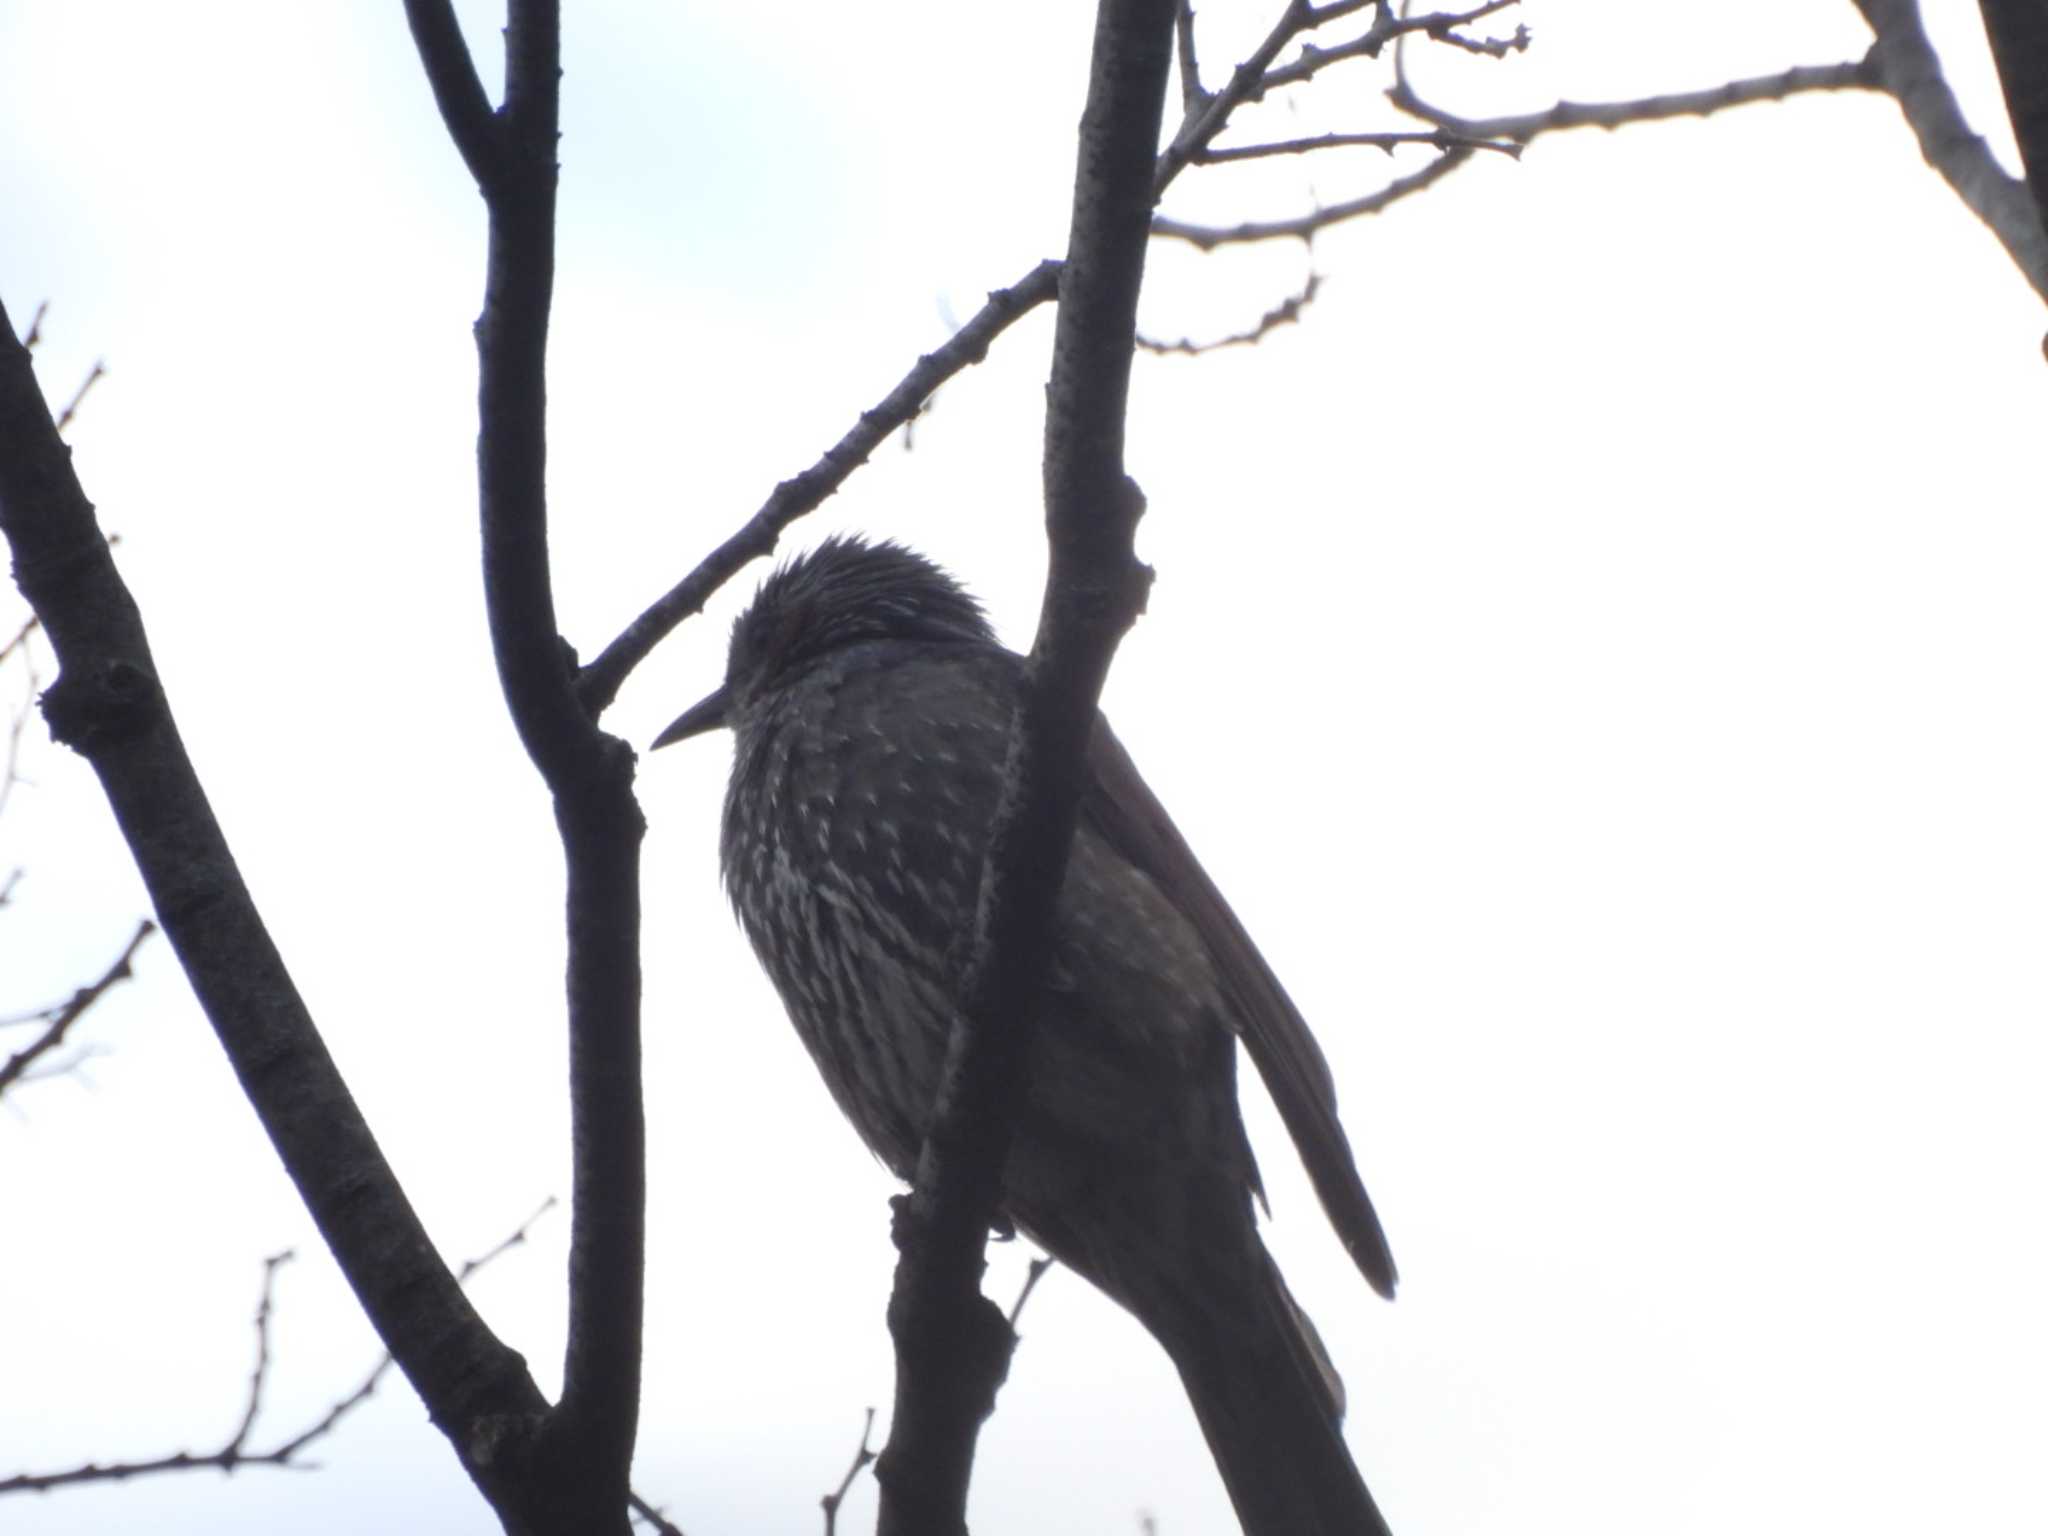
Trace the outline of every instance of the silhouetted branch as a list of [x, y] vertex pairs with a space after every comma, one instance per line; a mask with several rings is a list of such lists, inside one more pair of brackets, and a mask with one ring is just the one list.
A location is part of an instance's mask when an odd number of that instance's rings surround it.
[[88, 373], [57, 417], [56, 430], [61, 434], [69, 428], [86, 396], [96, 382], [107, 374], [102, 360], [96, 359]]
[[[1856, 0], [1857, 7], [1877, 37], [1868, 56], [1880, 86], [1896, 99], [1924, 157], [1961, 200], [1992, 232], [2039, 295], [2048, 300], [2048, 235], [2040, 208], [2025, 182], [2005, 172], [1982, 137], [1970, 128], [1925, 30], [1916, 0]], [[2036, 9], [2032, 26], [2042, 26]], [[2044, 67], [2037, 58], [2032, 67], [2038, 72]]]
[[1160, 216], [1153, 220], [1154, 235], [1183, 240], [1205, 251], [1224, 245], [1283, 238], [1311, 240], [1316, 234], [1339, 223], [1376, 214], [1398, 202], [1422, 192], [1470, 160], [1473, 151], [1458, 148], [1442, 155], [1420, 170], [1398, 178], [1374, 192], [1327, 206], [1291, 219], [1246, 222], [1228, 227], [1202, 226]]
[[34, 1065], [61, 1046], [70, 1030], [114, 985], [132, 976], [131, 964], [136, 951], [157, 927], [145, 918], [117, 958], [98, 979], [79, 989], [65, 1002], [31, 1013], [0, 1020], [0, 1025], [15, 1025], [45, 1019], [49, 1022], [35, 1040], [0, 1064], [0, 1095], [31, 1076]]
[[430, 86], [450, 137], [479, 187], [490, 186], [498, 177], [503, 150], [498, 126], [450, 0], [404, 0], [408, 23]]
[[1201, 84], [1194, 11], [1191, 0], [1180, 0], [1176, 14], [1176, 50], [1184, 113], [1193, 114], [1207, 99], [1207, 93]]
[[1324, 134], [1320, 136], [1203, 150], [1196, 154], [1191, 164], [1214, 165], [1287, 155], [1307, 154], [1332, 148], [1363, 147], [1379, 149], [1391, 156], [1395, 148], [1408, 145], [1426, 145], [1442, 150], [1461, 148], [1495, 151], [1517, 160], [1523, 147], [1518, 143], [1471, 137], [1441, 129], [1425, 131], [1403, 131]]
[[[1519, 28], [1510, 40], [1472, 39], [1463, 35], [1462, 29], [1516, 4], [1519, 0], [1493, 0], [1465, 11], [1399, 15], [1391, 5], [1381, 5], [1369, 29], [1346, 42], [1326, 47], [1304, 42], [1298, 57], [1288, 64], [1262, 71], [1249, 98], [1259, 100], [1270, 91], [1308, 82], [1332, 66], [1362, 58], [1378, 59], [1387, 45], [1418, 35], [1497, 57], [1528, 47], [1527, 28]], [[1336, 17], [1361, 7], [1351, 4], [1308, 7], [1310, 28], [1320, 27]]]
[[685, 1536], [681, 1529], [666, 1519], [662, 1511], [637, 1493], [631, 1493], [629, 1497], [629, 1509], [631, 1516], [641, 1521], [658, 1536]]
[[[1734, 108], [1811, 93], [1852, 90], [1881, 92], [1895, 98], [1927, 161], [1966, 205], [1993, 233], [2036, 291], [2048, 299], [2048, 234], [2026, 183], [2005, 173], [1983, 139], [1969, 128], [1922, 23], [1917, 0], [1854, 0], [1875, 35], [1871, 48], [1858, 60], [1818, 66], [1798, 66], [1774, 74], [1733, 80], [1710, 88], [1606, 102], [1560, 101], [1540, 111], [1491, 117], [1462, 116], [1421, 98], [1397, 60], [1396, 80], [1387, 97], [1397, 109], [1443, 130], [1474, 137], [1527, 143], [1544, 134], [1590, 127], [1611, 130], [1638, 123], [1712, 115]], [[2048, 123], [2048, 86], [2043, 89], [2044, 123]], [[2043, 129], [2044, 153], [2048, 153], [2048, 129]]]
[[2034, 0], [1980, 0], [1980, 7], [2012, 126], [2040, 221], [2048, 228], [2048, 13]]
[[6, 733], [5, 761], [0, 766], [0, 813], [4, 813], [14, 788], [21, 781], [20, 754], [26, 729], [41, 682], [30, 639], [39, 622], [31, 615], [4, 646], [0, 646], [0, 666], [17, 653], [21, 659], [23, 678], [23, 699], [10, 713]]
[[1818, 91], [1882, 89], [1869, 57], [1862, 60], [1822, 66], [1800, 66], [1771, 75], [1734, 80], [1707, 89], [1607, 102], [1562, 101], [1536, 112], [1480, 118], [1459, 115], [1424, 100], [1417, 93], [1400, 68], [1387, 99], [1401, 111], [1465, 138], [1526, 144], [1542, 134], [1591, 127], [1612, 130], [1630, 124], [1692, 116], [1707, 116], [1736, 107]]
[[772, 552], [783, 529], [830, 497], [897, 427], [908, 424], [940, 385], [986, 356], [990, 343], [1017, 320], [1058, 293], [1060, 263], [1048, 259], [1010, 287], [992, 292], [983, 308], [942, 345], [922, 357], [894, 387], [809, 468], [779, 484], [752, 518], [622, 632], [579, 676], [577, 686], [585, 707], [594, 716], [609, 706], [627, 675], [682, 621], [702, 609], [708, 598], [745, 565]]
[[822, 1496], [819, 1502], [823, 1511], [825, 1536], [835, 1536], [837, 1514], [849, 1490], [861, 1471], [875, 1461], [875, 1454], [870, 1448], [869, 1442], [875, 1416], [875, 1409], [869, 1406], [865, 1411], [863, 1431], [854, 1457], [837, 1488]]
[[498, 1427], [538, 1413], [544, 1404], [520, 1360], [484, 1326], [431, 1244], [328, 1053], [257, 911], [173, 722], [135, 603], [115, 567], [24, 349], [0, 308], [0, 528], [11, 546], [16, 579], [47, 634], [61, 673], [42, 701], [52, 735], [87, 758], [107, 794], [164, 930], [284, 1166], [376, 1329], [478, 1480], [501, 1476], [473, 1459], [499, 1449]]
[[1173, 47], [1177, 0], [1101, 0], [1080, 134], [1072, 218], [1047, 395], [1045, 490], [1050, 563], [1046, 591], [981, 882], [971, 959], [912, 1193], [897, 1203], [898, 1268], [888, 1313], [898, 1370], [890, 1439], [875, 1469], [881, 1496], [879, 1536], [939, 1536], [962, 1529], [975, 1442], [1008, 1366], [1015, 1333], [979, 1288], [1016, 1106], [1024, 1097], [1030, 1021], [1024, 1007], [1043, 968], [1054, 900], [1063, 876], [1077, 818], [1083, 753], [1114, 647], [1143, 605], [1151, 573], [1134, 557], [1133, 536], [1144, 499], [1123, 469], [1123, 436], [1135, 327], [1157, 168], [1155, 155]]
[[1137, 346], [1155, 354], [1192, 356], [1234, 346], [1255, 345], [1278, 327], [1299, 322], [1302, 310], [1315, 300], [1323, 278], [1312, 270], [1301, 289], [1270, 309], [1249, 329], [1204, 342], [1196, 342], [1188, 338], [1169, 343], [1139, 335]]
[[[277, 1272], [295, 1257], [288, 1249], [264, 1259], [264, 1278], [255, 1317], [256, 1357], [239, 1424], [221, 1448], [208, 1452], [185, 1451], [147, 1460], [83, 1465], [53, 1473], [17, 1475], [0, 1480], [0, 1494], [43, 1492], [77, 1484], [128, 1480], [137, 1477], [211, 1469], [231, 1473], [243, 1467], [263, 1466], [294, 1470], [312, 1470], [315, 1464], [299, 1460], [302, 1451], [334, 1431], [343, 1420], [371, 1397], [395, 1362], [387, 1352], [357, 1388], [336, 1401], [310, 1426], [267, 1450], [251, 1451], [247, 1445], [259, 1418], [272, 1365], [271, 1325]], [[507, 1238], [483, 1255], [460, 1266], [460, 1279], [464, 1283], [496, 1258], [526, 1241], [532, 1226], [556, 1203], [551, 1196]]]
[[[773, 552], [783, 530], [829, 498], [892, 431], [911, 422], [938, 386], [984, 357], [991, 342], [1023, 314], [1057, 295], [1060, 264], [1046, 261], [1016, 283], [991, 294], [985, 307], [947, 343], [925, 356], [814, 465], [778, 485], [756, 513], [632, 623], [577, 675], [577, 695], [593, 717], [608, 709], [629, 674], [669, 634], [746, 565]], [[1172, 142], [1157, 158], [1154, 189], [1155, 200], [1187, 165], [1205, 159], [1219, 162], [1264, 154], [1301, 152], [1308, 144], [1212, 151], [1209, 146], [1240, 106], [1260, 98], [1269, 87], [1313, 74], [1268, 74], [1281, 50], [1304, 33], [1377, 4], [1377, 0], [1337, 0], [1321, 6], [1290, 0], [1267, 38], [1216, 93], [1201, 88], [1192, 5], [1178, 0], [1174, 19], [1185, 117]], [[1347, 54], [1379, 51], [1387, 42], [1416, 33], [1440, 38], [1517, 1], [1492, 0], [1470, 9], [1403, 18], [1383, 5], [1367, 34], [1342, 46]], [[1446, 132], [1411, 136], [1348, 135], [1346, 143], [1388, 137], [1443, 144], [1463, 137]], [[1189, 226], [1163, 220], [1160, 232], [1201, 242]], [[1209, 243], [1223, 243], [1234, 236], [1218, 233]], [[1347, 217], [1377, 209], [1360, 206]]]
[[1025, 1280], [1007, 1316], [1008, 1323], [1013, 1333], [1029, 1299], [1045, 1274], [1058, 1262], [1049, 1256], [1040, 1256], [1029, 1261]]
[[32, 614], [24, 620], [15, 633], [4, 645], [0, 645], [0, 665], [4, 663], [17, 649], [25, 649], [30, 636], [39, 628], [39, 620]]
[[479, 498], [485, 602], [494, 659], [514, 729], [552, 796], [567, 867], [568, 1018], [572, 1177], [567, 1345], [560, 1402], [527, 1425], [533, 1439], [508, 1456], [500, 1445], [491, 1476], [523, 1520], [588, 1530], [627, 1529], [630, 1469], [637, 1430], [644, 1302], [645, 1142], [640, 1030], [639, 857], [644, 822], [632, 792], [633, 754], [626, 744], [601, 732], [577, 694], [573, 657], [557, 626], [550, 564], [546, 488], [546, 348], [553, 287], [561, 73], [560, 15], [557, 0], [509, 0], [504, 106], [487, 120], [475, 71], [447, 0], [408, 0], [408, 17], [444, 122], [484, 195], [489, 225], [484, 304], [476, 329], [479, 363]]

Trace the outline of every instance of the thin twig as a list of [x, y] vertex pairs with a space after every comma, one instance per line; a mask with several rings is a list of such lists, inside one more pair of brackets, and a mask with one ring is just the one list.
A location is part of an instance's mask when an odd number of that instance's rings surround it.
[[245, 1410], [239, 1424], [222, 1453], [224, 1458], [238, 1460], [260, 1411], [263, 1393], [271, 1361], [270, 1324], [273, 1313], [273, 1296], [277, 1271], [296, 1256], [288, 1249], [265, 1258], [262, 1288], [254, 1322], [257, 1348]]
[[117, 958], [97, 980], [78, 990], [72, 997], [49, 1014], [51, 1022], [37, 1039], [0, 1065], [0, 1095], [24, 1078], [36, 1061], [61, 1045], [67, 1033], [90, 1008], [114, 985], [132, 975], [131, 962], [138, 948], [156, 929], [155, 923], [145, 918]]
[[[312, 1470], [316, 1464], [298, 1459], [305, 1448], [332, 1432], [342, 1420], [371, 1397], [395, 1362], [388, 1351], [357, 1388], [334, 1402], [319, 1418], [299, 1433], [263, 1451], [250, 1451], [246, 1445], [259, 1417], [272, 1363], [270, 1328], [274, 1313], [273, 1296], [277, 1273], [294, 1255], [288, 1250], [264, 1259], [264, 1279], [255, 1318], [257, 1341], [256, 1359], [241, 1417], [235, 1431], [219, 1449], [205, 1453], [182, 1451], [163, 1457], [132, 1462], [90, 1463], [52, 1473], [20, 1474], [0, 1480], [0, 1494], [41, 1492], [84, 1483], [120, 1481], [142, 1476], [208, 1469], [231, 1473], [244, 1466], [265, 1466], [288, 1470]], [[502, 1254], [525, 1241], [532, 1226], [557, 1203], [551, 1196], [509, 1237], [483, 1255], [464, 1264], [459, 1272], [465, 1281]], [[663, 1536], [681, 1536], [671, 1528]]]
[[96, 359], [90, 370], [56, 420], [56, 429], [61, 435], [71, 425], [86, 395], [97, 381], [106, 375], [107, 371], [102, 360]]
[[1207, 94], [1201, 83], [1195, 28], [1195, 14], [1191, 0], [1180, 0], [1176, 18], [1177, 61], [1184, 113], [1196, 113], [1206, 102]]
[[20, 757], [24, 736], [42, 683], [30, 637], [40, 622], [32, 614], [4, 647], [0, 647], [0, 666], [18, 650], [22, 661], [23, 683], [23, 700], [9, 718], [4, 764], [0, 764], [0, 815], [4, 813], [16, 785], [21, 782]]
[[1032, 1259], [1029, 1263], [1025, 1280], [1007, 1316], [1007, 1322], [1014, 1333], [1025, 1306], [1041, 1279], [1058, 1262], [1050, 1256], [1041, 1256]]
[[1375, 192], [1335, 204], [1292, 219], [1268, 221], [1250, 221], [1231, 227], [1201, 226], [1163, 217], [1153, 219], [1154, 235], [1180, 239], [1207, 251], [1226, 244], [1239, 244], [1279, 238], [1311, 239], [1320, 231], [1349, 220], [1376, 214], [1397, 202], [1421, 192], [1469, 161], [1473, 151], [1457, 148], [1442, 155], [1421, 170], [1395, 180]]
[[21, 625], [17, 631], [4, 645], [0, 645], [0, 663], [4, 663], [18, 648], [26, 646], [29, 638], [40, 626], [40, 619], [32, 613]]
[[1242, 146], [1206, 149], [1198, 153], [1191, 162], [1198, 165], [1214, 165], [1294, 154], [1306, 154], [1338, 147], [1365, 147], [1379, 149], [1391, 156], [1396, 147], [1408, 145], [1427, 145], [1442, 151], [1457, 148], [1494, 151], [1519, 159], [1523, 146], [1516, 142], [1472, 137], [1440, 129], [1424, 131], [1402, 131], [1338, 133]]
[[1301, 290], [1289, 296], [1268, 311], [1249, 329], [1204, 342], [1185, 338], [1169, 343], [1139, 335], [1136, 345], [1154, 354], [1194, 356], [1233, 346], [1256, 345], [1278, 327], [1299, 322], [1302, 311], [1317, 297], [1322, 280], [1321, 275], [1311, 270]]
[[684, 1536], [682, 1530], [667, 1519], [661, 1510], [637, 1493], [629, 1493], [629, 1509], [632, 1516], [638, 1518], [659, 1536]]
[[835, 1536], [837, 1514], [852, 1485], [861, 1471], [874, 1462], [875, 1454], [870, 1448], [870, 1438], [876, 1411], [871, 1405], [865, 1411], [864, 1426], [855, 1455], [837, 1488], [821, 1497], [820, 1503], [824, 1516], [824, 1536]]
[[[1331, 66], [1361, 58], [1377, 59], [1388, 45], [1418, 34], [1439, 41], [1472, 46], [1472, 40], [1460, 37], [1460, 29], [1517, 4], [1519, 0], [1493, 0], [1461, 12], [1433, 12], [1409, 16], [1395, 15], [1390, 7], [1383, 7], [1368, 30], [1349, 41], [1327, 47], [1304, 42], [1299, 56], [1291, 63], [1262, 72], [1251, 99], [1258, 100], [1270, 91], [1307, 82]], [[1318, 27], [1355, 6], [1314, 7], [1310, 27]], [[1527, 45], [1526, 29], [1522, 30], [1519, 43], [1503, 43], [1499, 49], [1503, 53]], [[1492, 52], [1491, 42], [1480, 45], [1478, 52]]]

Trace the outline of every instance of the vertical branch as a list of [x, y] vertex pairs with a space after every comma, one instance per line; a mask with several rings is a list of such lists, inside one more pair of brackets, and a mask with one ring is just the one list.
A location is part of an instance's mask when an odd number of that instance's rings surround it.
[[1172, 49], [1176, 0], [1101, 0], [1079, 142], [1073, 212], [1049, 386], [1044, 470], [1050, 562], [1046, 595], [981, 887], [975, 941], [940, 1092], [912, 1194], [898, 1205], [899, 1266], [888, 1314], [898, 1362], [891, 1439], [878, 1464], [881, 1536], [961, 1532], [976, 1439], [1006, 1370], [1014, 1336], [1000, 1310], [978, 1290], [1013, 1120], [1023, 1095], [1029, 1024], [1024, 1005], [1038, 983], [1077, 816], [1083, 753], [1114, 647], [1142, 607], [1150, 574], [1136, 560], [1132, 541], [1143, 498], [1123, 470], [1124, 418], [1154, 186], [1155, 160]]
[[491, 118], [447, 0], [407, 0], [408, 19], [445, 123], [485, 197], [489, 232], [484, 308], [476, 328], [479, 362], [479, 482], [483, 576], [492, 648], [515, 731], [552, 793], [567, 868], [568, 1014], [573, 1167], [567, 1342], [562, 1399], [533, 1446], [543, 1502], [565, 1528], [626, 1530], [629, 1470], [637, 1431], [643, 1303], [645, 1168], [640, 1068], [639, 849], [644, 824], [632, 793], [632, 754], [625, 744], [600, 732], [575, 695], [573, 654], [557, 630], [547, 545], [545, 363], [553, 278], [560, 82], [560, 20], [558, 0], [512, 0], [507, 11], [505, 105]]

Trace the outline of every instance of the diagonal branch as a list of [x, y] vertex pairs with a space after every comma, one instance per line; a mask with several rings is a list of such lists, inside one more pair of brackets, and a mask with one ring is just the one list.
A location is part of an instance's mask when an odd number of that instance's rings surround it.
[[2048, 231], [2044, 231], [2042, 213], [2025, 182], [2006, 173], [1983, 138], [1970, 128], [1927, 35], [1916, 0], [1854, 0], [1876, 37], [1870, 55], [1879, 85], [1896, 99], [1925, 159], [1963, 202], [1992, 232], [2039, 295], [2048, 300]]
[[538, 1411], [542, 1401], [521, 1361], [486, 1328], [437, 1254], [331, 1059], [253, 902], [177, 732], [133, 598], [119, 576], [23, 348], [0, 307], [0, 526], [12, 548], [17, 581], [40, 619], [62, 672], [43, 700], [53, 736], [86, 756], [100, 780], [167, 935], [258, 1117], [365, 1311], [475, 1475], [471, 1435], [479, 1424]]
[[1278, 328], [1299, 322], [1303, 311], [1317, 298], [1323, 279], [1312, 268], [1302, 287], [1268, 310], [1249, 328], [1207, 341], [1198, 342], [1186, 337], [1172, 342], [1164, 342], [1139, 334], [1136, 344], [1145, 351], [1158, 355], [1196, 356], [1230, 347], [1256, 345]]
[[[75, 993], [66, 1003], [42, 1011], [36, 1016], [49, 1018], [48, 1025], [35, 1040], [0, 1064], [0, 1095], [27, 1077], [38, 1060], [59, 1048], [73, 1026], [117, 983], [132, 977], [132, 958], [145, 940], [156, 931], [156, 924], [144, 918], [120, 954], [101, 976]], [[2, 1024], [26, 1020], [0, 1020]]]
[[407, 21], [444, 124], [470, 172], [481, 188], [495, 183], [501, 168], [502, 148], [495, 118], [450, 0], [404, 0]]
[[649, 608], [580, 673], [577, 685], [586, 708], [594, 715], [608, 707], [627, 676], [679, 623], [700, 610], [711, 595], [748, 562], [771, 553], [783, 529], [830, 497], [896, 428], [910, 422], [941, 384], [984, 358], [992, 341], [1023, 315], [1056, 296], [1060, 264], [1048, 259], [1010, 287], [992, 292], [983, 308], [940, 347], [925, 355], [877, 405], [863, 412], [853, 426], [811, 467], [778, 485], [754, 516]]
[[2012, 125], [2040, 220], [2048, 225], [2048, 12], [2033, 0], [1980, 0], [1980, 8]]
[[1249, 221], [1235, 226], [1217, 227], [1192, 224], [1160, 216], [1153, 220], [1154, 235], [1183, 240], [1205, 251], [1227, 244], [1237, 244], [1284, 238], [1308, 241], [1319, 232], [1340, 223], [1378, 213], [1400, 201], [1425, 190], [1469, 161], [1474, 151], [1462, 148], [1443, 154], [1418, 171], [1395, 179], [1376, 191], [1285, 220]]

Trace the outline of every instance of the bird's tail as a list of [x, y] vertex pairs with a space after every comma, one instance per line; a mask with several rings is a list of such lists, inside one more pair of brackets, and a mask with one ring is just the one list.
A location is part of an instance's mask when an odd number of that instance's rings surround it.
[[1341, 1435], [1342, 1387], [1312, 1326], [1294, 1302], [1271, 1258], [1261, 1253], [1262, 1272], [1257, 1305], [1241, 1310], [1230, 1329], [1173, 1330], [1182, 1336], [1162, 1339], [1175, 1361], [1246, 1536], [1391, 1536]]

